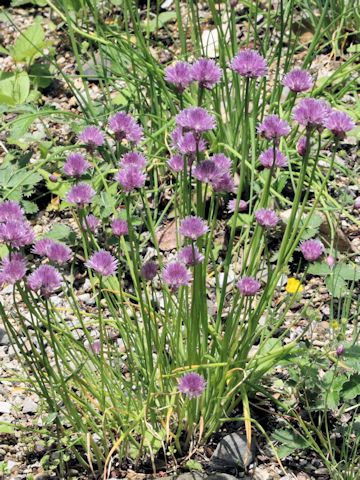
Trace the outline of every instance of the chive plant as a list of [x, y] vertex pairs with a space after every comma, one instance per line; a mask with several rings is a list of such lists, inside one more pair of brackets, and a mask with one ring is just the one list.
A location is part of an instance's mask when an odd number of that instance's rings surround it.
[[[43, 398], [55, 423], [60, 452], [68, 447], [83, 465], [103, 472], [105, 477], [113, 453], [138, 460], [170, 446], [179, 457], [188, 453], [190, 444], [206, 441], [229, 417], [240, 403], [249, 422], [248, 395], [256, 390], [263, 376], [292, 350], [297, 342], [285, 343], [288, 329], [276, 337], [295, 298], [289, 294], [279, 298], [282, 276], [288, 272], [294, 251], [299, 250], [307, 263], [320, 259], [327, 248], [319, 239], [301, 240], [315, 210], [321, 205], [334, 165], [338, 145], [355, 125], [347, 114], [333, 109], [325, 100], [308, 96], [314, 82], [308, 71], [294, 68], [283, 78], [280, 59], [282, 43], [267, 50], [270, 45], [269, 31], [260, 50], [237, 46], [234, 29], [218, 63], [203, 56], [199, 33], [195, 32], [199, 55], [195, 62], [179, 61], [163, 70], [148, 51], [145, 38], [138, 31], [140, 24], [138, 14], [125, 0], [124, 16], [126, 35], [134, 28], [140, 48], [132, 49], [122, 35], [116, 35], [116, 46], [102, 35], [103, 26], [97, 23], [97, 34], [86, 34], [114, 59], [121, 44], [124, 60], [133, 78], [129, 84], [137, 119], [121, 109], [105, 118], [106, 110], [94, 104], [86, 88], [83, 106], [87, 124], [69, 150], [62, 169], [69, 187], [63, 203], [76, 221], [78, 244], [74, 249], [46, 237], [37, 239], [20, 206], [11, 200], [0, 203], [0, 240], [8, 247], [8, 255], [1, 263], [0, 282], [14, 284], [15, 319], [10, 318], [2, 305], [0, 312], [22, 360], [34, 379], [33, 388]], [[175, 219], [177, 248], [169, 256], [163, 252], [156, 230], [170, 212]], [[81, 303], [73, 280], [77, 272], [84, 272], [90, 283], [95, 306], [89, 313]], [[68, 11], [53, 6], [69, 23], [69, 33], [77, 60], [81, 64], [75, 33], [82, 35], [87, 32], [74, 26]], [[323, 145], [332, 150], [324, 173], [318, 162]], [[197, 2], [187, 2], [194, 26], [198, 23]], [[279, 218], [279, 211], [285, 205], [292, 209], [285, 225]], [[218, 28], [220, 15], [214, 2], [208, 2]], [[187, 44], [176, 1], [182, 48]], [[215, 248], [222, 229], [226, 230], [226, 246]], [[99, 198], [106, 197], [111, 212], [104, 216]], [[287, 7], [283, 13], [282, 36], [292, 11]], [[67, 315], [53, 303], [56, 296], [61, 295]], [[109, 89], [108, 78], [101, 79], [105, 99]], [[290, 193], [282, 194], [284, 178]], [[280, 99], [284, 85], [288, 90], [281, 104]], [[268, 66], [277, 59], [274, 73]], [[29, 248], [35, 259], [29, 262]]]

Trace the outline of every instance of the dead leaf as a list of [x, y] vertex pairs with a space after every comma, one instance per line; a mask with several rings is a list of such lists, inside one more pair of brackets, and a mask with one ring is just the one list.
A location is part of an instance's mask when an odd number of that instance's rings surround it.
[[156, 237], [159, 244], [160, 250], [165, 251], [169, 251], [174, 249], [177, 247], [176, 228], [176, 222], [177, 221], [173, 220], [167, 223], [159, 228], [156, 233]]

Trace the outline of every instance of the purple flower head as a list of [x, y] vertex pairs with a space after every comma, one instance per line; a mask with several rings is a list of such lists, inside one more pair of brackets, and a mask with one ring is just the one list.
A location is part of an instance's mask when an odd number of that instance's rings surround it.
[[233, 179], [229, 173], [226, 173], [222, 175], [213, 179], [211, 183], [214, 190], [214, 191], [219, 192], [234, 192], [235, 188], [234, 180]]
[[308, 97], [310, 98], [303, 98], [295, 108], [293, 116], [296, 122], [300, 123], [299, 124], [308, 128], [323, 128], [328, 117], [331, 109], [327, 102]]
[[48, 297], [51, 293], [59, 288], [61, 284], [61, 277], [57, 269], [52, 266], [48, 265], [40, 265], [33, 273], [29, 275], [28, 280], [28, 285], [31, 290], [35, 291], [39, 291], [41, 296]]
[[211, 157], [211, 159], [215, 164], [221, 173], [227, 173], [230, 171], [232, 163], [230, 159], [223, 154], [216, 154]]
[[17, 221], [15, 220], [11, 220], [4, 223], [0, 223], [0, 243], [10, 244], [13, 248], [19, 248], [33, 243], [35, 237], [34, 232], [29, 223], [21, 219]]
[[216, 165], [214, 161], [210, 160], [205, 160], [196, 165], [193, 171], [193, 176], [198, 180], [204, 183], [209, 183], [220, 175], [219, 170]]
[[344, 139], [346, 136], [346, 132], [350, 131], [355, 128], [355, 124], [349, 115], [344, 112], [340, 111], [332, 110], [329, 116], [326, 120], [324, 125], [328, 129], [337, 137], [340, 139]]
[[243, 277], [238, 281], [237, 286], [242, 296], [253, 296], [260, 290], [261, 286], [260, 282], [255, 279], [256, 278], [250, 277]]
[[287, 87], [292, 91], [298, 93], [310, 90], [314, 83], [312, 78], [308, 71], [296, 68], [291, 71], [284, 76], [282, 84]]
[[176, 117], [176, 124], [184, 129], [192, 131], [198, 135], [206, 131], [213, 129], [216, 125], [215, 118], [211, 115], [204, 109], [200, 107], [190, 107], [181, 111]]
[[85, 217], [85, 221], [83, 225], [84, 230], [88, 229], [92, 232], [95, 233], [99, 227], [100, 225], [100, 219], [95, 216], [96, 215], [90, 214]]
[[261, 136], [262, 136], [269, 140], [279, 140], [283, 136], [287, 136], [291, 130], [289, 124], [285, 120], [281, 120], [279, 116], [273, 114], [265, 118], [263, 122], [259, 125], [258, 130]]
[[154, 261], [148, 260], [150, 261], [145, 262], [142, 267], [140, 272], [143, 279], [147, 281], [151, 281], [156, 275], [158, 271], [158, 266], [156, 262]]
[[193, 80], [192, 75], [192, 67], [188, 63], [179, 61], [173, 65], [166, 68], [165, 71], [165, 80], [170, 83], [176, 86], [177, 90], [181, 93], [185, 90], [187, 86], [191, 84]]
[[19, 221], [24, 218], [24, 213], [22, 209], [18, 203], [14, 201], [7, 200], [0, 203], [0, 223], [9, 221], [10, 220], [14, 220]]
[[199, 217], [195, 216], [187, 216], [181, 221], [179, 231], [182, 236], [195, 240], [204, 235], [208, 231], [208, 227], [205, 221]]
[[336, 260], [334, 257], [335, 256], [330, 255], [326, 257], [325, 261], [327, 265], [331, 268], [333, 268], [335, 266]]
[[345, 351], [345, 349], [344, 345], [340, 344], [337, 348], [336, 351], [336, 355], [339, 357], [343, 355]]
[[191, 72], [193, 80], [198, 82], [201, 88], [211, 89], [220, 81], [222, 74], [222, 70], [216, 64], [214, 60], [205, 58], [200, 58], [193, 64]]
[[0, 285], [3, 281], [5, 283], [14, 284], [19, 281], [25, 276], [26, 272], [26, 260], [22, 254], [18, 253], [14, 253], [10, 256], [5, 257], [0, 264]]
[[136, 167], [139, 169], [144, 169], [146, 165], [146, 159], [141, 153], [137, 152], [129, 152], [124, 155], [123, 156], [120, 162], [120, 166], [124, 168], [131, 165]]
[[206, 146], [206, 142], [201, 138], [200, 139], [192, 132], [183, 132], [183, 129], [181, 127], [177, 127], [171, 134], [172, 144], [174, 148], [184, 155], [195, 155], [197, 151], [201, 152], [205, 150]]
[[78, 153], [73, 153], [68, 156], [63, 168], [64, 173], [69, 176], [74, 177], [79, 177], [85, 173], [88, 169], [90, 167], [90, 163], [84, 158], [84, 156]]
[[356, 210], [360, 209], [360, 196], [356, 198], [355, 199], [354, 203], [353, 208]]
[[34, 254], [42, 256], [47, 256], [47, 253], [49, 248], [54, 242], [55, 241], [49, 238], [43, 238], [35, 242], [34, 246], [32, 248], [31, 252]]
[[84, 264], [88, 267], [94, 270], [98, 273], [103, 276], [110, 276], [114, 274], [117, 270], [118, 260], [114, 257], [108, 252], [104, 250], [101, 250], [90, 256], [89, 260]]
[[256, 78], [264, 76], [267, 74], [267, 65], [266, 61], [257, 51], [249, 49], [245, 49], [237, 54], [232, 60], [230, 64], [230, 68], [235, 71], [240, 75], [246, 77], [252, 78]]
[[119, 237], [128, 234], [128, 225], [126, 220], [120, 219], [114, 219], [111, 224], [112, 232], [114, 235]]
[[284, 154], [278, 149], [276, 149], [275, 156], [275, 162], [274, 159], [274, 150], [272, 147], [267, 150], [261, 153], [259, 157], [259, 160], [262, 166], [266, 168], [270, 168], [274, 165], [279, 168], [288, 166], [287, 165], [287, 160]]
[[184, 159], [181, 155], [177, 154], [170, 158], [167, 163], [170, 168], [175, 172], [178, 173], [184, 170]]
[[201, 396], [206, 386], [206, 382], [204, 378], [200, 375], [194, 372], [189, 372], [179, 379], [178, 386], [179, 391], [190, 399], [195, 398]]
[[[227, 208], [230, 213], [234, 213], [235, 211], [236, 203], [236, 199], [229, 200]], [[246, 211], [248, 207], [248, 206], [247, 202], [241, 199], [240, 198], [238, 210], [240, 212]]]
[[192, 278], [191, 273], [187, 269], [183, 263], [177, 262], [170, 262], [163, 270], [162, 275], [163, 280], [173, 291], [177, 290], [181, 286], [188, 286]]
[[84, 144], [91, 150], [93, 150], [103, 145], [104, 141], [104, 136], [102, 132], [95, 126], [87, 126], [82, 132], [79, 136], [79, 140]]
[[179, 261], [180, 261], [186, 265], [194, 265], [200, 263], [204, 260], [204, 256], [202, 255], [196, 245], [189, 245], [182, 248], [179, 253], [178, 256]]
[[119, 141], [126, 140], [131, 143], [138, 144], [142, 140], [143, 134], [143, 130], [141, 126], [137, 124], [133, 117], [123, 112], [118, 112], [109, 119], [109, 125], [110, 129], [114, 132], [116, 140]]
[[279, 218], [273, 210], [269, 209], [265, 209], [263, 208], [255, 212], [255, 218], [259, 225], [265, 228], [272, 228], [276, 226], [279, 220]]
[[67, 202], [78, 205], [79, 207], [83, 207], [86, 203], [87, 204], [91, 203], [92, 199], [96, 193], [94, 189], [90, 185], [86, 183], [80, 183], [73, 186], [69, 191], [66, 198]]
[[54, 182], [52, 183], [57, 183], [59, 179], [58, 175], [54, 174], [50, 174], [49, 177], [49, 181]]
[[300, 137], [299, 141], [297, 143], [296, 147], [298, 154], [302, 157], [304, 157], [306, 153], [307, 147], [307, 138], [303, 136], [304, 137]]
[[145, 176], [139, 168], [135, 166], [131, 165], [124, 168], [120, 169], [116, 174], [114, 178], [118, 181], [125, 192], [129, 192], [133, 190], [138, 189], [143, 187], [145, 183]]
[[48, 247], [47, 252], [47, 256], [49, 260], [59, 264], [63, 264], [69, 262], [70, 258], [71, 260], [72, 253], [70, 248], [64, 244], [59, 242], [52, 242]]
[[321, 241], [313, 239], [310, 239], [305, 241], [301, 243], [300, 248], [301, 251], [305, 259], [309, 261], [315, 261], [322, 255], [324, 251], [324, 247]]

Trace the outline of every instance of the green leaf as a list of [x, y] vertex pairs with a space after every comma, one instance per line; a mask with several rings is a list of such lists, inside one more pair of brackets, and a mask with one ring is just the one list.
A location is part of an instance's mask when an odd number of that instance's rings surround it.
[[203, 466], [198, 461], [191, 459], [187, 461], [185, 465], [188, 470], [193, 471], [203, 471]]
[[24, 209], [26, 214], [34, 214], [38, 212], [39, 210], [39, 209], [35, 202], [24, 200], [22, 200], [21, 204]]
[[337, 277], [330, 275], [332, 276], [328, 276], [325, 280], [325, 284], [329, 291], [332, 296], [336, 298], [340, 298], [347, 290], [347, 286], [346, 282], [342, 277], [338, 276]]
[[308, 273], [313, 274], [311, 275], [324, 276], [330, 274], [332, 270], [331, 269], [326, 263], [320, 262], [315, 262], [310, 265], [308, 269]]
[[45, 33], [41, 25], [41, 18], [37, 17], [34, 23], [28, 27], [25, 31], [20, 34], [14, 45], [10, 50], [10, 53], [13, 58], [15, 62], [25, 62], [29, 64], [37, 57], [41, 56], [42, 52], [46, 45], [45, 38]]
[[344, 383], [342, 391], [342, 395], [345, 401], [346, 400], [351, 400], [355, 398], [360, 395], [360, 375], [356, 374], [358, 375], [353, 375], [348, 382]]
[[0, 74], [0, 103], [8, 105], [13, 106], [24, 103], [29, 95], [30, 87], [30, 81], [27, 72], [5, 73], [4, 72]]
[[76, 237], [74, 232], [67, 225], [61, 224], [57, 224], [51, 229], [52, 230], [44, 235], [46, 238], [50, 238], [54, 240], [67, 242], [72, 243], [73, 243]]
[[307, 440], [298, 434], [292, 431], [283, 429], [281, 430], [277, 430], [273, 432], [272, 437], [275, 441], [282, 443], [278, 451], [280, 458], [284, 458], [285, 457], [294, 450], [307, 448], [309, 444]]
[[159, 14], [157, 18], [153, 19], [149, 22], [145, 21], [143, 22], [143, 26], [144, 30], [148, 31], [153, 32], [158, 29], [163, 28], [166, 24], [167, 23], [176, 19], [176, 13], [172, 11], [167, 11], [169, 12], [163, 12]]
[[334, 276], [340, 275], [338, 276], [342, 277], [345, 280], [352, 281], [356, 281], [360, 280], [360, 267], [354, 264], [338, 264], [334, 269]]
[[34, 63], [30, 69], [29, 74], [31, 79], [35, 85], [39, 88], [46, 88], [51, 84], [53, 80], [53, 76], [50, 71], [50, 65], [46, 64]]
[[13, 434], [15, 431], [15, 429], [13, 425], [5, 424], [0, 423], [0, 434]]

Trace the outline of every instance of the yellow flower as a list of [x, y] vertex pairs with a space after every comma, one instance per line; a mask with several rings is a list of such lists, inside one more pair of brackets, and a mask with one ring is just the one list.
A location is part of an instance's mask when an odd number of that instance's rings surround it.
[[330, 322], [330, 327], [334, 330], [336, 330], [340, 328], [340, 326], [338, 322], [339, 321], [334, 320]]
[[286, 292], [292, 294], [300, 293], [303, 289], [302, 285], [301, 287], [301, 282], [297, 279], [293, 277], [289, 277], [287, 283], [286, 288]]

